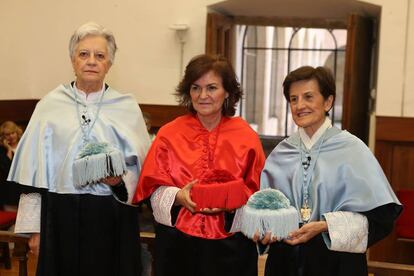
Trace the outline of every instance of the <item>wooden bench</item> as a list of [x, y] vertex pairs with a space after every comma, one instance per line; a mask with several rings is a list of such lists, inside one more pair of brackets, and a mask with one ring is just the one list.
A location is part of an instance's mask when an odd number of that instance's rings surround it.
[[369, 273], [375, 276], [390, 276], [394, 275], [399, 276], [414, 276], [414, 265], [401, 264], [397, 263], [382, 262], [374, 261], [368, 261], [368, 269]]

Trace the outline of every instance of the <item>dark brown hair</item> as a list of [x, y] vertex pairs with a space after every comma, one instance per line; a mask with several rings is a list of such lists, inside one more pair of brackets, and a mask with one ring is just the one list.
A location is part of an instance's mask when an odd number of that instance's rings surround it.
[[317, 81], [320, 91], [325, 100], [331, 95], [333, 96], [333, 104], [335, 100], [336, 94], [336, 84], [333, 76], [331, 72], [328, 68], [324, 67], [316, 67], [316, 68], [309, 66], [303, 66], [289, 73], [286, 77], [283, 83], [283, 92], [285, 97], [288, 102], [290, 102], [290, 88], [292, 83], [303, 80], [309, 80], [313, 79]]
[[196, 111], [192, 105], [190, 93], [191, 85], [205, 74], [211, 71], [221, 77], [223, 87], [229, 95], [225, 101], [222, 108], [222, 114], [225, 116], [233, 116], [235, 113], [235, 106], [242, 96], [242, 91], [233, 68], [228, 60], [224, 57], [220, 55], [214, 55], [203, 54], [194, 57], [186, 67], [185, 73], [183, 78], [176, 89], [176, 93], [175, 94], [180, 104], [186, 107], [191, 113], [196, 113]]

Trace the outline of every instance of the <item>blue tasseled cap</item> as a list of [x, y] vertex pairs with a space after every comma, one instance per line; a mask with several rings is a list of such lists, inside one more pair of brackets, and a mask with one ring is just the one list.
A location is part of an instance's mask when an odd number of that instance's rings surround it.
[[267, 188], [269, 189], [264, 189], [257, 192], [252, 195], [249, 199], [247, 203], [248, 206], [255, 209], [265, 209], [276, 210], [290, 207], [290, 202], [288, 198], [284, 194], [278, 190]]
[[79, 152], [78, 157], [79, 158], [84, 158], [84, 157], [98, 154], [102, 153], [106, 154], [112, 151], [113, 149], [113, 147], [108, 143], [103, 142], [99, 143], [90, 143], [86, 144], [84, 148]]

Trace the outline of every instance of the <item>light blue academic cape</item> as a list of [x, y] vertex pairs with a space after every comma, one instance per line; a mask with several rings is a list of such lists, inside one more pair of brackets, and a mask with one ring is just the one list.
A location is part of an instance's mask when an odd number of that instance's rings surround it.
[[[27, 127], [20, 141], [10, 170], [8, 179], [24, 185], [47, 189], [51, 192], [63, 194], [81, 194], [108, 195], [112, 194], [111, 189], [107, 185], [100, 183], [91, 185], [81, 188], [76, 188], [73, 183], [72, 166], [76, 156], [82, 146], [82, 133], [78, 117], [74, 91], [69, 84], [59, 86], [39, 101]], [[144, 120], [138, 105], [133, 96], [120, 93], [109, 87], [105, 90], [101, 105], [101, 109], [97, 120], [90, 135], [92, 141], [107, 142], [115, 146], [123, 153], [127, 166], [127, 173], [124, 179], [130, 198], [134, 193], [140, 168], [150, 143]], [[95, 102], [87, 103], [88, 115], [92, 122], [95, 118], [99, 99]], [[83, 100], [78, 97], [78, 102], [83, 104]], [[79, 105], [80, 113], [84, 109]]]
[[309, 190], [312, 208], [311, 221], [319, 221], [326, 212], [339, 211], [364, 212], [389, 203], [400, 204], [379, 164], [367, 146], [358, 138], [346, 131], [342, 131], [335, 127], [330, 127], [326, 132], [316, 143], [310, 151], [306, 151], [304, 146], [300, 147], [300, 137], [298, 132], [279, 143], [266, 160], [265, 167], [261, 175], [261, 190], [268, 187], [279, 189], [288, 197], [292, 204], [299, 211], [302, 205], [303, 187], [303, 171], [301, 161], [301, 150], [304, 157], [305, 151], [311, 154], [311, 169], [315, 163]]

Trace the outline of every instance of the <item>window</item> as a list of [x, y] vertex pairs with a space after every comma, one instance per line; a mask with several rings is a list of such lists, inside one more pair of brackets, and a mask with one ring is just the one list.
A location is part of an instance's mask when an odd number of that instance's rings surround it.
[[291, 118], [288, 105], [283, 95], [282, 83], [287, 73], [303, 65], [324, 66], [331, 69], [336, 79], [337, 94], [335, 105], [330, 113], [332, 121], [337, 127], [341, 128], [343, 90], [346, 38], [347, 31], [342, 29], [326, 29], [239, 25], [236, 28], [236, 61], [235, 65], [244, 93], [244, 97], [239, 106], [239, 112], [259, 134], [271, 136], [288, 136], [296, 130], [296, 126]]

